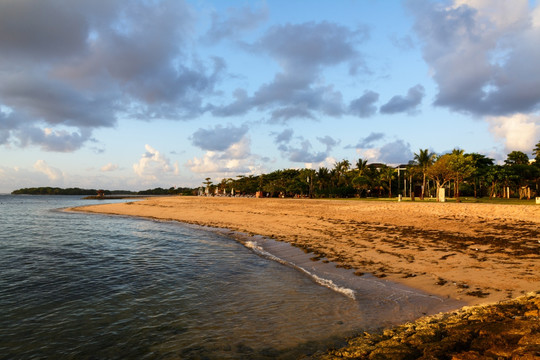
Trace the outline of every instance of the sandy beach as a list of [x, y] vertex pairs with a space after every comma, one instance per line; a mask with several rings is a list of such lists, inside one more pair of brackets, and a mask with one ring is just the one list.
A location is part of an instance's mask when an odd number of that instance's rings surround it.
[[540, 357], [540, 233], [540, 206], [412, 202], [337, 200], [227, 198], [185, 197], [166, 197], [134, 202], [89, 206], [70, 210], [174, 220], [213, 228], [219, 232], [227, 229], [252, 235], [261, 235], [292, 244], [311, 254], [314, 261], [330, 261], [337, 266], [354, 269], [358, 277], [368, 273], [442, 297], [459, 300], [470, 305], [458, 311], [430, 316], [377, 333], [363, 333], [349, 339], [347, 346], [309, 355], [305, 359], [431, 359], [448, 358], [465, 360], [490, 358], [509, 359], [535, 359]]
[[79, 211], [146, 217], [165, 220], [172, 220], [260, 235], [291, 243], [313, 254], [314, 259], [328, 260], [339, 266], [354, 268], [359, 276], [366, 273], [397, 282], [437, 295], [457, 299], [472, 305], [491, 303], [518, 296], [540, 288], [540, 206], [498, 205], [484, 204], [331, 200], [181, 197], [165, 197], [133, 202], [91, 206], [75, 209]]

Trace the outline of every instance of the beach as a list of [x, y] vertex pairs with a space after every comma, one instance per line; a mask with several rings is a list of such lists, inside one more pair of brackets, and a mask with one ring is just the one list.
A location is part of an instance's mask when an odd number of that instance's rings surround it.
[[76, 209], [80, 211], [143, 217], [165, 220], [171, 220], [259, 235], [290, 243], [312, 253], [314, 260], [330, 261], [342, 267], [355, 269], [359, 276], [368, 273], [440, 296], [461, 300], [471, 305], [491, 303], [525, 294], [540, 289], [540, 206], [496, 205], [486, 204], [297, 199], [267, 199], [212, 197], [163, 197], [134, 202], [89, 206]]
[[134, 202], [89, 206], [70, 210], [152, 218], [162, 220], [173, 220], [209, 227], [213, 230], [262, 236], [290, 243], [302, 249], [316, 261], [329, 262], [352, 271], [358, 276], [374, 275], [384, 280], [399, 283], [447, 299], [454, 299], [469, 305], [455, 311], [428, 316], [375, 333], [362, 333], [349, 339], [347, 346], [304, 357], [311, 359], [480, 359], [489, 358], [512, 359], [535, 359], [540, 357], [540, 240], [540, 206], [458, 203], [405, 202], [342, 200], [167, 197]]

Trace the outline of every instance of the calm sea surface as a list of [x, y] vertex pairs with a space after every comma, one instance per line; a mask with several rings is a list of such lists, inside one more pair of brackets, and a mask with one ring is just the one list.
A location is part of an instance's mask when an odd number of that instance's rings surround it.
[[[91, 204], [97, 202], [69, 196], [22, 196], [0, 195], [0, 359], [225, 359], [267, 359], [276, 358], [293, 359], [339, 344], [345, 336], [367, 329], [373, 329], [419, 316], [423, 312], [431, 312], [444, 301], [407, 290], [391, 288], [372, 279], [363, 279], [364, 283], [347, 283], [347, 276], [324, 268], [309, 268], [309, 258], [283, 246], [255, 239], [243, 244], [230, 237], [196, 227], [173, 222], [160, 222], [134, 218], [61, 212], [60, 208]], [[344, 275], [342, 285], [337, 284]]]

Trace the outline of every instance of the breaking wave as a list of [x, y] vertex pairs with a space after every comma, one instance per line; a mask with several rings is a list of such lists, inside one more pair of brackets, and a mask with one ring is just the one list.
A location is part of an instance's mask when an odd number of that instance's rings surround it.
[[324, 286], [334, 291], [342, 294], [354, 300], [356, 299], [356, 294], [354, 290], [344, 287], [338, 285], [331, 280], [323, 278], [309, 271], [304, 268], [293, 263], [280, 258], [272, 254], [265, 250], [259, 245], [254, 241], [249, 240], [244, 243], [245, 246], [253, 251], [257, 254], [264, 257], [269, 259], [291, 267], [295, 269], [299, 270], [307, 275], [320, 285]]

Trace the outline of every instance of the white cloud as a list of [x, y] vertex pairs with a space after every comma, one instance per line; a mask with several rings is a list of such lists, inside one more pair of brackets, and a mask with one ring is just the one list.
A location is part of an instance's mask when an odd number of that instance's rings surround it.
[[60, 179], [64, 176], [63, 175], [61, 171], [55, 168], [50, 166], [43, 160], [38, 160], [33, 166], [34, 169], [44, 174], [51, 180], [55, 181]]
[[211, 151], [207, 151], [201, 158], [195, 157], [191, 160], [187, 161], [186, 165], [192, 172], [202, 174], [214, 174], [220, 177], [227, 177], [239, 175], [256, 174], [264, 172], [262, 166], [256, 163], [256, 157], [252, 157], [241, 159], [228, 158], [219, 153]]
[[195, 157], [191, 160], [187, 161], [186, 165], [192, 172], [199, 173], [209, 173], [222, 172], [225, 170], [219, 166], [219, 154], [214, 151], [207, 151], [202, 158]]
[[539, 6], [534, 9], [531, 18], [532, 16], [532, 25], [536, 28], [540, 28], [540, 6]]
[[174, 173], [174, 169], [171, 167], [169, 159], [163, 155], [157, 150], [148, 145], [149, 144], [145, 145], [146, 153], [144, 153], [138, 163], [134, 164], [133, 167], [134, 172], [140, 177], [149, 180], [157, 180], [166, 174], [170, 173]]
[[106, 165], [102, 166], [100, 170], [103, 172], [109, 172], [117, 170], [120, 167], [116, 164], [109, 163]]
[[305, 168], [309, 169], [313, 169], [316, 170], [322, 167], [328, 168], [330, 169], [334, 167], [334, 165], [338, 160], [335, 158], [331, 156], [327, 157], [326, 157], [324, 161], [316, 163], [305, 163]]
[[191, 160], [188, 160], [185, 166], [195, 173], [204, 174], [212, 174], [218, 177], [229, 177], [239, 175], [257, 174], [265, 171], [259, 163], [259, 156], [251, 154], [250, 144], [251, 145], [249, 137], [244, 137], [237, 142], [230, 145], [226, 151], [206, 151], [202, 157], [195, 157]]
[[534, 116], [523, 114], [516, 114], [516, 115], [504, 117], [488, 117], [487, 120], [490, 126], [489, 131], [497, 138], [503, 140], [506, 152], [517, 151], [522, 151], [529, 154], [532, 150], [540, 137], [540, 116]]
[[361, 148], [356, 150], [356, 151], [360, 158], [368, 160], [368, 162], [378, 162], [378, 161], [380, 157], [380, 148], [373, 148], [363, 149]]
[[488, 18], [491, 23], [496, 24], [499, 29], [507, 28], [513, 26], [527, 17], [528, 11], [529, 10], [527, 1], [520, 0], [507, 1], [509, 0], [456, 0], [454, 8], [464, 5], [474, 8], [481, 12], [484, 17]]

